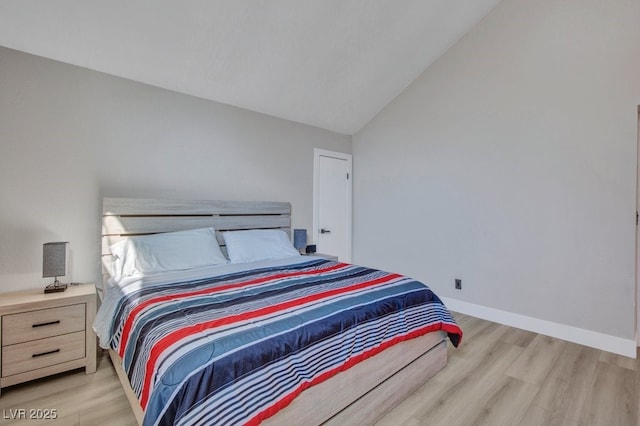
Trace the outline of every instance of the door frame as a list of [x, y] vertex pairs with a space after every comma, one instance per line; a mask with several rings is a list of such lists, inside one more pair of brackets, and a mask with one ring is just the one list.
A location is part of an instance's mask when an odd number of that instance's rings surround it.
[[311, 234], [311, 240], [315, 245], [317, 242], [317, 237], [319, 229], [319, 162], [321, 156], [329, 157], [347, 161], [347, 173], [349, 174], [347, 190], [347, 259], [343, 260], [350, 264], [352, 255], [352, 184], [353, 180], [352, 163], [352, 154], [348, 154], [340, 152], [331, 151], [314, 147], [314, 166], [313, 189], [313, 228]]
[[638, 214], [640, 211], [640, 104], [637, 111], [637, 162], [636, 201], [636, 221], [635, 232], [636, 236], [635, 271], [635, 319], [636, 341], [636, 346], [640, 347], [640, 231], [638, 224]]

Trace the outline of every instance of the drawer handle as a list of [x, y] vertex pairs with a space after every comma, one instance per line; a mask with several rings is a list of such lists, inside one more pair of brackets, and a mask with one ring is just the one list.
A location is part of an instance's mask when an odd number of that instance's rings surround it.
[[59, 324], [60, 322], [60, 320], [56, 320], [56, 321], [47, 322], [43, 323], [33, 324], [32, 327], [33, 328], [45, 326], [50, 325]]
[[48, 352], [37, 353], [32, 355], [32, 358], [36, 358], [42, 356], [51, 354], [60, 352], [60, 349], [54, 349], [56, 350], [46, 351]]

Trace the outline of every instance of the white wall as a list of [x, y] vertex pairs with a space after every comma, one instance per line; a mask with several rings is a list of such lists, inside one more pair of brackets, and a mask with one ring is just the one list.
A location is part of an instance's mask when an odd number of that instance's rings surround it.
[[[631, 0], [504, 0], [474, 29], [425, 72], [354, 137], [354, 261], [405, 273], [425, 281], [441, 296], [488, 308], [485, 312], [506, 312], [559, 324], [630, 340], [634, 339], [634, 294], [637, 110], [640, 99], [640, 2]], [[462, 278], [463, 290], [454, 290], [454, 278]]]
[[351, 153], [351, 137], [184, 95], [18, 52], [0, 47], [0, 245], [0, 291], [40, 287], [52, 279], [42, 279], [42, 243], [49, 241], [70, 241], [68, 273], [64, 281], [94, 281], [100, 276], [99, 245], [101, 198], [107, 196], [291, 201], [293, 226], [312, 229], [313, 147]]

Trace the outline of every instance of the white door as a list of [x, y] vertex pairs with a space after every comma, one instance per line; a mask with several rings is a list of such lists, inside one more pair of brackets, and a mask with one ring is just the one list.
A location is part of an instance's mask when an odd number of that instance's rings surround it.
[[337, 256], [341, 262], [351, 262], [351, 176], [352, 160], [351, 155], [323, 150], [315, 149], [314, 170], [314, 241], [317, 246], [317, 252]]

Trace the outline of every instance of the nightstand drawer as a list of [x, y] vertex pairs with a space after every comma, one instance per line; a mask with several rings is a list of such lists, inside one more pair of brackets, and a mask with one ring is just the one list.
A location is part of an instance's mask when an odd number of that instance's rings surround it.
[[78, 332], [2, 347], [2, 377], [5, 377], [34, 370], [61, 363], [85, 357], [85, 331]]
[[35, 340], [80, 331], [85, 329], [85, 303], [73, 305], [32, 311], [21, 313], [2, 316], [2, 344], [3, 346]]

